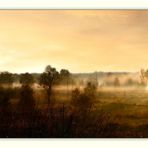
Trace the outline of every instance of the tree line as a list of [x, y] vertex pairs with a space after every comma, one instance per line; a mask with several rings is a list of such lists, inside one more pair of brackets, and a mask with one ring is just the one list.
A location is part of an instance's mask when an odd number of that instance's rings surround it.
[[8, 86], [18, 82], [21, 84], [26, 85], [32, 85], [34, 83], [44, 84], [52, 81], [55, 83], [53, 84], [67, 84], [69, 80], [70, 83], [71, 73], [69, 71], [65, 69], [61, 69], [59, 73], [56, 69], [57, 68], [54, 68], [49, 65], [45, 68], [45, 71], [41, 74], [37, 74], [39, 75], [35, 74], [25, 73], [19, 74], [15, 74], [8, 72], [1, 72], [0, 75], [0, 85], [8, 85]]
[[[17, 88], [7, 87], [0, 86], [0, 137], [81, 137], [82, 132], [87, 132], [82, 128], [82, 123], [85, 122], [87, 123], [85, 129], [88, 125], [87, 121], [86, 121], [89, 117], [95, 101], [97, 93], [97, 87], [90, 82], [89, 81], [83, 90], [77, 88], [73, 90], [70, 94], [70, 101], [59, 103], [61, 102], [54, 102], [53, 100], [54, 96], [53, 91], [53, 87], [61, 82], [66, 84], [68, 86], [69, 81], [71, 76], [70, 71], [63, 69], [59, 72], [54, 68], [50, 66], [47, 66], [44, 72], [40, 75], [39, 79], [39, 83], [44, 89], [42, 99], [44, 99], [44, 92], [46, 93], [45, 98], [47, 100], [47, 104], [41, 108], [38, 107], [36, 100], [39, 96], [35, 96], [35, 91], [32, 86], [34, 82], [33, 76], [29, 73], [25, 73], [20, 75], [20, 79], [21, 87]], [[13, 83], [12, 78], [13, 77], [11, 73], [5, 72], [7, 73], [1, 73], [2, 78], [0, 79], [3, 84], [11, 85]], [[86, 136], [90, 136], [87, 133]]]

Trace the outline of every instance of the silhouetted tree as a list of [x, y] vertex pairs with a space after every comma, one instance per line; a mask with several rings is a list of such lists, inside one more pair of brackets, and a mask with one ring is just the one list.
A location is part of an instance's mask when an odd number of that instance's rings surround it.
[[18, 103], [18, 107], [19, 111], [25, 115], [25, 114], [29, 115], [31, 111], [32, 112], [34, 110], [35, 106], [35, 101], [33, 95], [33, 89], [28, 85], [24, 85], [21, 87], [20, 94], [20, 99]]
[[125, 83], [125, 85], [129, 86], [138, 85], [138, 81], [134, 80], [131, 78], [127, 79], [127, 81]]
[[97, 88], [98, 86], [98, 73], [96, 72], [94, 72], [93, 76], [94, 74], [93, 83]]
[[9, 137], [11, 133], [9, 133], [11, 123], [12, 124], [13, 124], [12, 117], [11, 101], [10, 100], [12, 96], [13, 98], [13, 90], [10, 88], [6, 88], [0, 87], [0, 137]]
[[12, 73], [7, 72], [3, 72], [1, 73], [0, 74], [0, 84], [4, 84], [11, 85], [13, 82], [13, 77]]
[[10, 100], [11, 96], [12, 98], [12, 93], [11, 89], [7, 88], [0, 87], [0, 109], [2, 110], [3, 114], [4, 112], [9, 110]]
[[91, 108], [93, 104], [95, 99], [96, 99], [96, 95], [97, 87], [93, 84], [89, 82], [88, 82], [86, 86], [87, 87], [85, 87], [83, 92], [80, 92], [80, 90], [76, 88], [73, 92], [72, 90], [72, 104], [77, 108], [81, 110], [84, 110], [86, 112], [91, 109]]
[[72, 104], [76, 106], [79, 105], [80, 94], [81, 94], [80, 90], [77, 88], [73, 90], [72, 93]]
[[40, 85], [42, 85], [45, 89], [46, 87], [48, 99], [48, 103], [49, 105], [51, 101], [52, 89], [52, 88], [56, 83], [59, 78], [59, 74], [55, 68], [54, 68], [49, 65], [45, 68], [45, 72], [42, 73], [40, 77]]
[[[85, 129], [86, 128], [85, 125], [87, 126], [87, 124], [84, 124], [88, 122], [88, 119], [91, 114], [92, 109], [93, 105], [95, 102], [95, 101], [97, 94], [97, 89], [95, 85], [89, 82], [88, 82], [86, 86], [83, 91], [80, 91], [80, 90], [76, 88], [76, 89], [72, 91], [72, 99], [71, 97], [72, 101], [71, 103], [72, 107], [72, 117], [71, 115], [73, 122], [76, 124], [72, 125], [73, 130], [74, 134], [76, 132], [75, 129], [76, 129], [83, 130], [78, 132], [83, 132]], [[80, 125], [82, 125], [82, 126], [80, 129]]]
[[63, 83], [66, 83], [67, 87], [67, 98], [68, 96], [68, 87], [71, 76], [70, 72], [68, 70], [64, 69], [63, 68], [60, 72], [60, 78]]
[[68, 79], [69, 80], [71, 75], [69, 71], [65, 69], [61, 69], [60, 73], [60, 77], [61, 81], [68, 83]]
[[34, 83], [34, 79], [32, 75], [28, 73], [23, 73], [25, 74], [21, 74], [20, 77], [20, 83], [23, 85], [30, 85]]
[[114, 85], [115, 87], [119, 87], [120, 86], [120, 82], [117, 76], [114, 80]]

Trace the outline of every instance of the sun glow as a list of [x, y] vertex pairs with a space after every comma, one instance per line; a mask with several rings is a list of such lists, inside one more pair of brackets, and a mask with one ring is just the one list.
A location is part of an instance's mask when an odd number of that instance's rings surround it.
[[147, 29], [148, 21], [148, 11], [141, 11], [135, 10], [131, 11], [107, 10], [84, 10], [86, 11], [78, 10], [34, 10], [0, 10], [0, 51], [1, 51], [0, 58], [0, 71], [8, 70], [12, 72], [23, 72], [27, 71], [32, 72], [42, 72], [45, 66], [49, 64], [61, 69], [63, 67], [67, 68], [72, 72], [81, 72], [104, 71], [138, 71], [141, 67], [145, 68], [148, 61], [147, 55], [148, 37]]

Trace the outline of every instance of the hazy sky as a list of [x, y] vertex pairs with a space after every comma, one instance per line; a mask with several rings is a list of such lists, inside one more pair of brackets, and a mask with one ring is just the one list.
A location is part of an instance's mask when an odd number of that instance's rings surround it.
[[141, 68], [148, 68], [148, 11], [107, 10], [42, 10], [5, 10], [1, 10], [0, 13], [0, 71], [21, 72], [42, 72], [47, 64], [59, 69], [64, 68], [68, 69], [72, 72], [83, 72], [106, 71], [137, 71]]

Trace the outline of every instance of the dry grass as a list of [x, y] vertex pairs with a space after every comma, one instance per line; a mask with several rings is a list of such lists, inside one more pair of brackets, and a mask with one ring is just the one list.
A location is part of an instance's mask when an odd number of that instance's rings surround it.
[[[36, 104], [35, 108], [38, 110], [39, 114], [35, 118], [36, 122], [30, 125], [30, 119], [22, 119], [21, 117], [22, 115], [18, 113], [17, 107], [20, 97], [19, 93], [21, 89], [17, 88], [17, 89], [13, 88], [13, 94], [10, 98], [12, 106], [12, 108], [17, 114], [14, 114], [13, 121], [9, 118], [10, 125], [14, 128], [10, 128], [10, 131], [5, 130], [6, 134], [7, 132], [12, 133], [8, 136], [12, 137], [148, 137], [148, 91], [143, 89], [135, 88], [99, 88], [97, 91], [96, 98], [91, 109], [86, 112], [87, 108], [85, 108], [82, 104], [79, 108], [80, 110], [85, 109], [85, 112], [77, 111], [71, 103], [71, 89], [69, 88], [67, 92], [67, 86], [61, 86], [54, 89], [52, 96], [53, 103], [52, 107], [53, 119], [49, 115], [50, 109], [48, 108], [48, 104], [46, 98], [46, 91], [42, 88], [34, 88], [34, 97]], [[3, 131], [3, 125], [0, 124], [0, 130]], [[5, 137], [7, 134], [3, 135], [0, 134], [1, 137]], [[5, 116], [1, 111], [1, 117]], [[13, 129], [19, 128], [17, 132]], [[29, 134], [23, 132], [27, 130]], [[30, 132], [34, 134], [30, 136]], [[34, 120], [33, 116], [31, 120]], [[31, 126], [31, 128], [27, 126]]]

